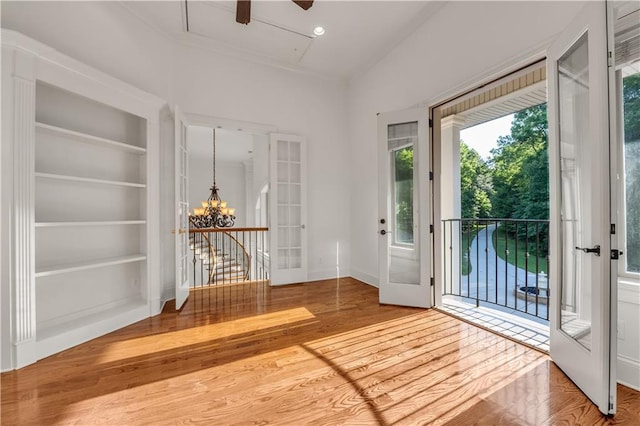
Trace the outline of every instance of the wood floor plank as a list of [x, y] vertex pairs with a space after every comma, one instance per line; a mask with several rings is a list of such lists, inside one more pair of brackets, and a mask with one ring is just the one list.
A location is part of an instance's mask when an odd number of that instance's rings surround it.
[[454, 425], [477, 424], [535, 425], [552, 424], [640, 424], [640, 393], [620, 386], [618, 415], [606, 419], [545, 355], [437, 311], [379, 305], [377, 290], [351, 278], [272, 288], [260, 283], [193, 290], [183, 310], [176, 312], [170, 303], [161, 314], [1, 376], [1, 425], [97, 424], [118, 425], [208, 424], [212, 425], [239, 424], [324, 425], [345, 424], [388, 425], [441, 424]]

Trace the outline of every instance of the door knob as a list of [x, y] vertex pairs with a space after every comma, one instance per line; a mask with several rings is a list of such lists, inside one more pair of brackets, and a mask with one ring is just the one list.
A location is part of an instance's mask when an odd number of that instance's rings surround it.
[[391, 232], [390, 231], [382, 230], [380, 232], [381, 235], [391, 234]]
[[586, 253], [592, 253], [596, 255], [596, 256], [600, 256], [600, 245], [596, 245], [592, 248], [590, 248], [574, 247], [578, 250], [580, 250]]

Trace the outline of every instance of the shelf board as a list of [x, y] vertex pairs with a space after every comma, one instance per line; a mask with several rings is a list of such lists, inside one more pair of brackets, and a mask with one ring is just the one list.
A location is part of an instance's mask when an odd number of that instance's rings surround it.
[[87, 183], [101, 184], [118, 186], [140, 188], [146, 188], [146, 184], [118, 181], [107, 180], [73, 176], [55, 174], [47, 173], [36, 172], [34, 176], [41, 178], [53, 179]]
[[80, 221], [58, 222], [35, 222], [35, 228], [67, 227], [92, 226], [107, 226], [130, 225], [142, 225], [146, 224], [146, 220], [122, 220], [120, 221]]
[[36, 122], [36, 130], [55, 136], [62, 136], [82, 142], [105, 146], [111, 148], [138, 154], [145, 154], [147, 149], [136, 146], [104, 138], [59, 127], [43, 123]]
[[51, 266], [39, 267], [35, 274], [36, 278], [79, 271], [116, 265], [134, 262], [138, 262], [146, 260], [146, 255], [142, 254], [137, 254], [135, 255], [93, 260], [92, 261], [78, 262], [68, 264]]

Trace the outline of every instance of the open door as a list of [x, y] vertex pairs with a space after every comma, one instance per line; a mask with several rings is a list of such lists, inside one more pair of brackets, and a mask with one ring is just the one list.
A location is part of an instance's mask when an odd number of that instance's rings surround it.
[[379, 114], [378, 120], [379, 158], [378, 162], [379, 172], [379, 274], [380, 280], [379, 297], [380, 303], [418, 307], [431, 307], [430, 272], [429, 189], [429, 164], [428, 115], [426, 109], [412, 109], [408, 110]]
[[270, 138], [269, 203], [270, 273], [270, 280], [272, 285], [278, 285], [302, 282], [307, 281], [307, 246], [306, 223], [306, 146], [302, 137], [294, 135], [278, 134], [272, 133]]
[[175, 110], [175, 224], [175, 269], [176, 273], [175, 292], [176, 309], [180, 309], [183, 305], [188, 297], [189, 293], [189, 281], [188, 277], [189, 257], [189, 201], [188, 194], [188, 151], [187, 130], [188, 124], [184, 116], [176, 105]]
[[615, 410], [615, 384], [616, 340], [611, 331], [611, 321], [616, 318], [616, 287], [611, 285], [610, 146], [609, 141], [608, 52], [605, 2], [588, 2], [581, 13], [550, 47], [548, 57], [550, 200], [551, 219], [550, 224], [550, 280], [553, 290], [550, 300], [550, 353], [553, 360], [598, 407], [604, 414], [613, 414]]

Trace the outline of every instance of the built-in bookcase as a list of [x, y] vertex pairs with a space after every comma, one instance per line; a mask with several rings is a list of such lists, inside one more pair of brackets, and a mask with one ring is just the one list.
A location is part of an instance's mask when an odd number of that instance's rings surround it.
[[[34, 170], [36, 317], [36, 335], [38, 343], [56, 339], [61, 335], [98, 320], [147, 306], [146, 285], [146, 120], [128, 113], [38, 81], [36, 87]], [[43, 345], [39, 351], [43, 356], [57, 348], [53, 345]]]
[[[14, 252], [13, 311], [15, 325], [12, 333], [16, 354], [15, 364], [19, 367], [159, 312], [160, 304], [158, 277], [158, 165], [159, 113], [165, 102], [105, 75], [23, 36], [3, 30], [3, 39], [11, 41], [3, 49], [3, 59], [7, 58], [14, 85], [3, 94], [3, 105], [14, 105], [10, 115], [3, 112], [3, 121], [15, 123], [10, 137], [13, 142], [14, 237], [11, 244]], [[19, 45], [14, 55], [4, 55], [8, 50]]]

